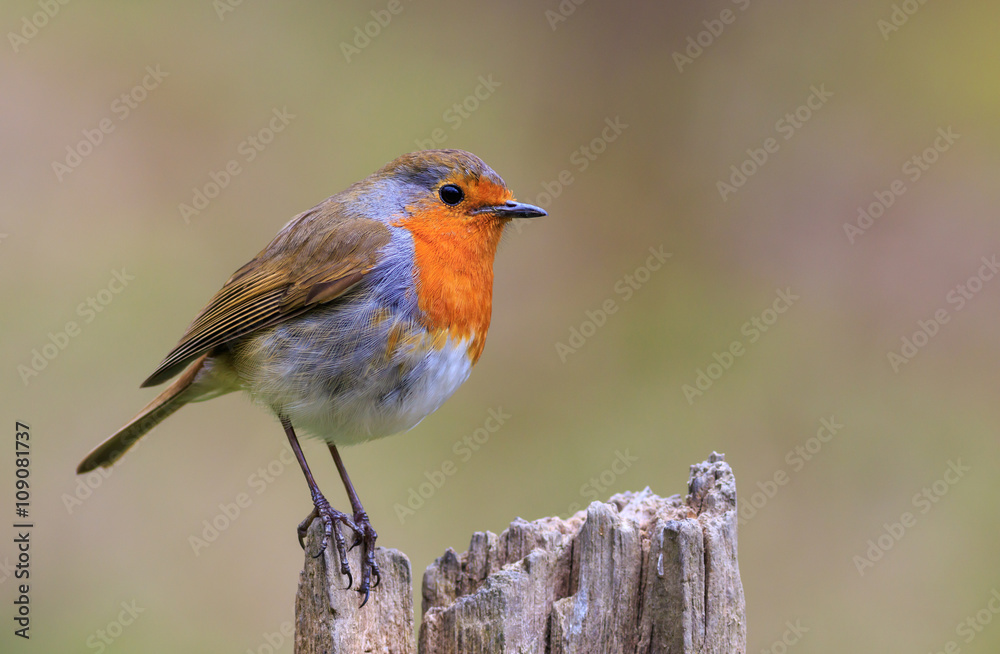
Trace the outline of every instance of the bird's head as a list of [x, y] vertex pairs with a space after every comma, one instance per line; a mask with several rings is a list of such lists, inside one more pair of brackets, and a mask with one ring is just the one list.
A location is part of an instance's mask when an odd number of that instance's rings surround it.
[[497, 240], [505, 225], [512, 219], [545, 216], [546, 212], [539, 207], [515, 201], [512, 193], [501, 177], [476, 155], [460, 150], [429, 150], [402, 155], [368, 178], [371, 183], [388, 182], [401, 197], [403, 212], [393, 218], [393, 223], [431, 235], [433, 232], [478, 234], [490, 241]]

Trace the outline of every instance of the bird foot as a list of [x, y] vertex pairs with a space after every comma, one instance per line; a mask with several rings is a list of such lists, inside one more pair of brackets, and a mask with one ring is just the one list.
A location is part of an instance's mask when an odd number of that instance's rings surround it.
[[[363, 532], [355, 523], [350, 516], [333, 508], [322, 494], [316, 493], [313, 497], [314, 507], [310, 515], [298, 525], [297, 532], [300, 545], [305, 549], [305, 538], [310, 525], [314, 519], [318, 518], [322, 520], [324, 525], [324, 535], [317, 552], [313, 554], [314, 558], [321, 556], [332, 538], [336, 546], [340, 562], [340, 573], [348, 577], [347, 589], [353, 585], [353, 578], [347, 558], [346, 542], [340, 528], [341, 523], [352, 530], [356, 536], [355, 546], [363, 537]], [[367, 574], [363, 564], [362, 579]]]
[[[363, 511], [359, 511], [354, 514], [353, 519], [356, 535], [355, 540], [350, 549], [354, 550], [359, 544], [363, 547], [361, 559], [361, 581], [358, 589], [364, 596], [361, 606], [365, 605], [369, 598], [369, 590], [380, 585], [380, 570], [375, 558], [375, 543], [378, 536], [370, 522], [367, 513]], [[374, 576], [374, 584], [370, 584], [372, 576]]]

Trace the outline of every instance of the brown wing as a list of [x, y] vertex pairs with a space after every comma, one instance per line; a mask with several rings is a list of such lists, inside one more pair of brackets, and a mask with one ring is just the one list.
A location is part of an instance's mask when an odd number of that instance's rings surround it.
[[321, 205], [291, 221], [266, 248], [231, 277], [190, 325], [180, 341], [141, 387], [157, 385], [177, 374], [196, 357], [224, 343], [298, 315], [318, 304], [334, 300], [359, 282], [376, 264], [378, 252], [390, 239], [389, 229], [383, 224], [370, 219], [337, 217], [330, 205]]

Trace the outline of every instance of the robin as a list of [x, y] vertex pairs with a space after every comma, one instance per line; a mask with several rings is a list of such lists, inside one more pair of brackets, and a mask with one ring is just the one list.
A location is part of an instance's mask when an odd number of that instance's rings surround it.
[[[315, 508], [298, 527], [300, 545], [313, 518], [321, 519], [325, 530], [318, 555], [334, 540], [348, 588], [354, 586], [341, 525], [354, 532], [353, 546], [363, 545], [359, 591], [368, 600], [372, 576], [377, 587], [380, 573], [374, 557], [375, 533], [343, 464], [338, 448], [410, 430], [457, 390], [481, 356], [490, 323], [494, 257], [502, 232], [511, 219], [546, 216], [544, 209], [515, 201], [502, 178], [474, 154], [458, 150], [428, 150], [401, 156], [367, 178], [292, 219], [256, 257], [234, 273], [193, 321], [178, 343], [141, 387], [149, 387], [178, 378], [127, 424], [91, 452], [77, 467], [78, 474], [111, 465], [138, 439], [184, 405], [242, 389], [276, 415], [305, 476]], [[352, 515], [334, 509], [318, 488], [299, 445], [296, 429], [326, 441], [351, 503]]]

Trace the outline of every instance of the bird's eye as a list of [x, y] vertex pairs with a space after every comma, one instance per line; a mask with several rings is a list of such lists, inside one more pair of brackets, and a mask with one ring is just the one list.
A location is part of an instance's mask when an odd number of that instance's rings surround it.
[[439, 192], [439, 195], [441, 199], [445, 204], [453, 206], [461, 202], [464, 198], [464, 194], [461, 188], [453, 184], [449, 184], [442, 187]]

